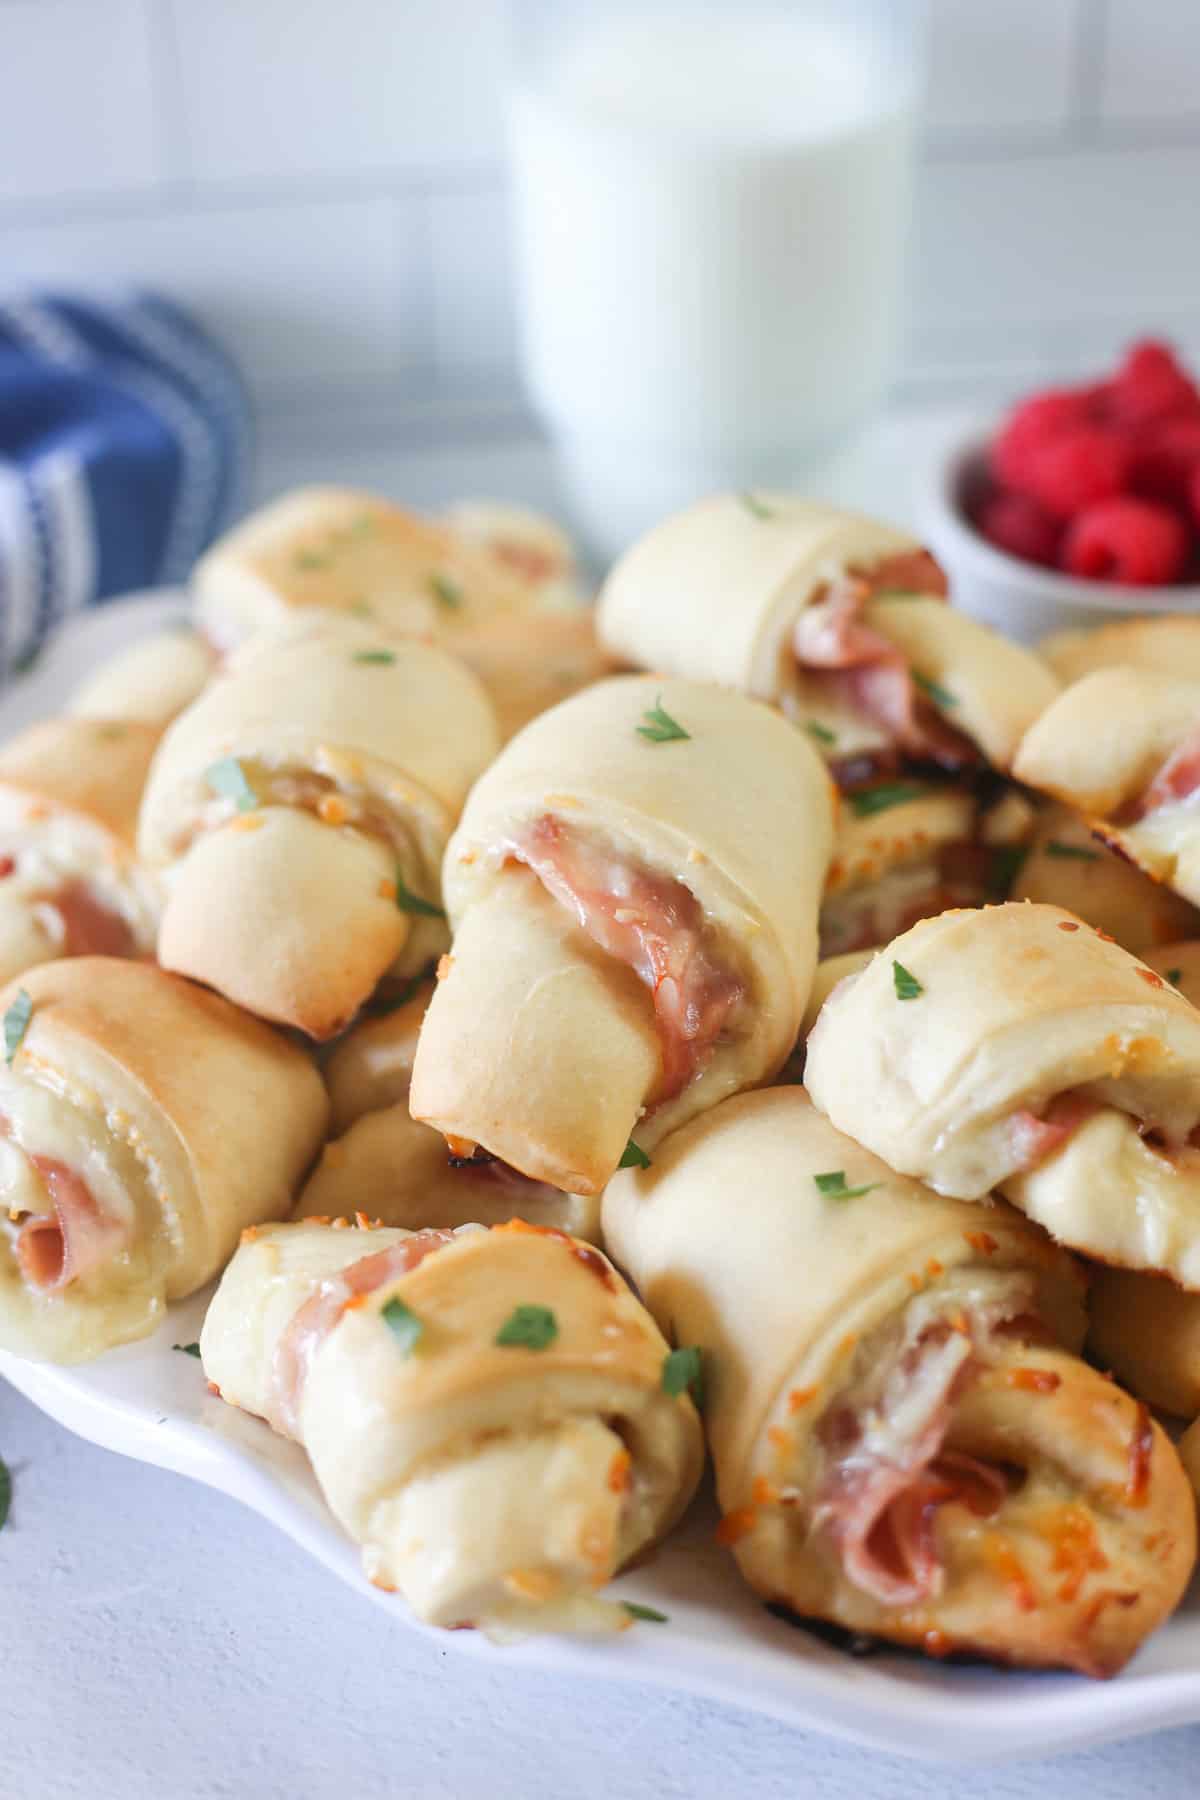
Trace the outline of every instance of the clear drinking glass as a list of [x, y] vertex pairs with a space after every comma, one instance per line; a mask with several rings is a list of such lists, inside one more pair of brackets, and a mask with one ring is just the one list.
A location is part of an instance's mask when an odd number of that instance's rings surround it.
[[921, 0], [515, 0], [510, 115], [518, 280], [525, 372], [532, 399], [556, 443], [580, 528], [596, 550], [611, 555], [661, 515], [717, 487], [798, 486], [880, 403], [895, 355], [908, 218]]

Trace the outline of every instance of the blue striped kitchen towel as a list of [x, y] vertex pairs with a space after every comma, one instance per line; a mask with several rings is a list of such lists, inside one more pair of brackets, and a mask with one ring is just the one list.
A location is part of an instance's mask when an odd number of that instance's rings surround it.
[[152, 292], [130, 291], [99, 299], [48, 293], [0, 301], [0, 670], [28, 667], [53, 629], [71, 612], [139, 588], [183, 581], [201, 550], [245, 506], [250, 434], [250, 412], [242, 380], [226, 353], [179, 308]]

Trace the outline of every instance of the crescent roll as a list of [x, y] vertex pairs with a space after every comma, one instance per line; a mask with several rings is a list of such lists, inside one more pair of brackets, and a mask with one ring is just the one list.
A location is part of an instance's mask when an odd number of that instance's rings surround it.
[[0, 1345], [19, 1355], [71, 1364], [147, 1335], [163, 1320], [165, 1303], [185, 1297], [208, 1281], [229, 1259], [245, 1226], [285, 1215], [323, 1136], [328, 1106], [318, 1074], [302, 1052], [228, 1003], [150, 965], [90, 956], [36, 967], [0, 991], [5, 1060], [0, 1067]]
[[120, 720], [65, 717], [42, 720], [0, 748], [0, 980], [8, 980], [25, 969], [60, 957], [94, 954], [142, 956], [153, 955], [160, 899], [156, 881], [136, 862], [134, 843], [139, 803], [159, 733], [147, 724]]
[[1037, 648], [1064, 684], [1074, 683], [1097, 669], [1123, 666], [1161, 671], [1166, 674], [1200, 680], [1200, 620], [1191, 616], [1169, 616], [1123, 619], [1099, 627], [1060, 632], [1041, 641]]
[[316, 609], [357, 615], [388, 635], [454, 636], [498, 611], [529, 608], [531, 585], [503, 560], [442, 524], [421, 517], [370, 493], [332, 487], [310, 487], [293, 491], [256, 512], [216, 542], [197, 563], [192, 578], [195, 619], [201, 631], [223, 652], [259, 631], [281, 625], [294, 610]]
[[1119, 854], [1193, 904], [1200, 904], [1200, 682], [1144, 668], [1117, 667], [1097, 670], [1066, 689], [1023, 739], [1013, 770], [1018, 779], [1055, 797], [1084, 815], [1092, 826]]
[[498, 747], [491, 706], [475, 678], [455, 659], [429, 644], [397, 639], [388, 644], [357, 620], [322, 615], [253, 640], [229, 660], [224, 673], [170, 728], [155, 760], [141, 812], [138, 842], [144, 861], [166, 871], [168, 891], [158, 944], [162, 966], [204, 981], [249, 1010], [323, 1040], [343, 1028], [386, 972], [414, 973], [447, 942], [438, 889], [438, 864], [467, 790]]
[[1163, 944], [1143, 956], [1147, 965], [1161, 975], [1178, 991], [1195, 1006], [1200, 1006], [1200, 936], [1183, 941]]
[[713, 496], [663, 522], [637, 541], [615, 566], [602, 591], [599, 613], [600, 638], [614, 654], [641, 666], [723, 683], [778, 705], [813, 737], [845, 786], [854, 786], [891, 753], [956, 769], [984, 758], [1005, 770], [1022, 735], [1059, 690], [1057, 679], [1039, 657], [944, 604], [946, 578], [932, 557], [910, 535], [871, 519], [782, 494]]
[[573, 1196], [526, 1178], [499, 1161], [452, 1158], [440, 1133], [410, 1118], [408, 1096], [419, 1028], [433, 989], [432, 982], [420, 982], [411, 996], [388, 1015], [358, 1021], [335, 1048], [324, 1068], [334, 1134], [299, 1199], [295, 1217], [368, 1217], [388, 1226], [453, 1228], [471, 1222], [492, 1226], [518, 1215], [536, 1224], [555, 1226], [598, 1242], [599, 1206], [595, 1197]]
[[540, 609], [578, 608], [584, 597], [582, 578], [573, 544], [564, 529], [536, 510], [505, 502], [477, 499], [454, 502], [441, 517], [455, 535], [485, 550], [531, 589]]
[[768, 709], [713, 685], [629, 676], [600, 683], [538, 718], [513, 740], [476, 786], [446, 855], [442, 881], [455, 938], [421, 1031], [412, 1081], [411, 1111], [462, 1145], [481, 1146], [533, 1178], [575, 1193], [596, 1194], [614, 1171], [634, 1131], [642, 1149], [703, 1108], [778, 1071], [794, 1042], [815, 966], [817, 909], [831, 843], [831, 786], [809, 744]]
[[161, 729], [196, 699], [217, 669], [217, 655], [204, 637], [187, 627], [163, 630], [138, 641], [103, 661], [73, 694], [68, 708], [72, 715], [105, 720], [131, 720]]
[[994, 861], [985, 847], [976, 844], [977, 802], [965, 788], [905, 780], [864, 787], [845, 796], [839, 809], [837, 830], [820, 913], [820, 952], [824, 959], [885, 943], [919, 919], [954, 906], [978, 905], [991, 896], [988, 879]]
[[1196, 1421], [1184, 1434], [1179, 1443], [1178, 1448], [1182, 1463], [1198, 1499], [1200, 1499], [1200, 1421]]
[[1189, 1292], [1165, 1277], [1134, 1270], [1097, 1266], [1092, 1273], [1089, 1309], [1088, 1349], [1093, 1360], [1149, 1405], [1188, 1420], [1200, 1416], [1200, 1292]]
[[1106, 847], [1083, 818], [1066, 807], [1051, 804], [1040, 817], [1032, 843], [1013, 884], [1011, 898], [1051, 904], [1064, 908], [1110, 935], [1132, 954], [1146, 958], [1155, 946], [1200, 933], [1200, 913], [1179, 896], [1145, 876], [1141, 871]]
[[497, 1636], [628, 1625], [626, 1611], [595, 1591], [666, 1532], [687, 1506], [702, 1468], [702, 1436], [691, 1400], [663, 1383], [667, 1345], [649, 1315], [600, 1253], [566, 1235], [515, 1222], [507, 1226], [416, 1233], [305, 1223], [248, 1233], [213, 1298], [200, 1339], [204, 1370], [223, 1396], [302, 1444], [334, 1515], [363, 1550], [364, 1571], [378, 1587], [400, 1591], [419, 1618], [442, 1627], [476, 1626]]
[[481, 680], [495, 708], [501, 738], [505, 743], [536, 716], [617, 669], [617, 663], [597, 641], [592, 609], [578, 608], [568, 611], [526, 614], [502, 613], [455, 641], [454, 651]]
[[717, 1534], [757, 1593], [794, 1613], [921, 1647], [937, 1656], [964, 1650], [1015, 1664], [1068, 1667], [1096, 1677], [1116, 1672], [1183, 1596], [1196, 1558], [1195, 1506], [1173, 1447], [1145, 1410], [1075, 1355], [1083, 1333], [1082, 1280], [1069, 1258], [1004, 1204], [984, 1209], [940, 1196], [900, 1175], [832, 1127], [797, 1087], [736, 1096], [660, 1145], [650, 1170], [619, 1173], [603, 1199], [606, 1241], [670, 1339], [694, 1351], [702, 1369], [705, 1424], [723, 1517]]
[[1100, 933], [1054, 907], [1011, 903], [973, 913], [951, 913], [920, 923], [878, 954], [827, 1001], [807, 1042], [806, 1083], [814, 1101], [835, 1124], [896, 1167], [944, 1193], [979, 1200], [996, 1188], [1063, 1243], [1105, 1262], [1168, 1273], [1185, 1285], [1200, 1287], [1200, 1151], [1187, 1145], [1200, 1120], [1200, 1013], [1161, 977]]

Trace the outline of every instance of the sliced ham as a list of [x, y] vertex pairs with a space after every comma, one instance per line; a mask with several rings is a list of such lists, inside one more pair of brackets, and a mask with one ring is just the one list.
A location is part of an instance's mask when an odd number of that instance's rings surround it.
[[[905, 754], [952, 770], [978, 763], [978, 752], [963, 734], [949, 726], [919, 693], [903, 651], [865, 621], [864, 608], [876, 593], [905, 585], [895, 575], [881, 580], [878, 568], [867, 574], [848, 574], [802, 611], [795, 627], [792, 649], [809, 679], [820, 684], [832, 702], [868, 716]], [[913, 558], [893, 558], [878, 567], [888, 571], [928, 553], [915, 553]], [[931, 592], [928, 586], [918, 586], [914, 591]], [[934, 592], [944, 593], [944, 580]]]
[[1197, 728], [1176, 748], [1159, 769], [1138, 802], [1136, 808], [1136, 817], [1142, 817], [1164, 806], [1188, 799], [1200, 786], [1200, 728]]
[[454, 1231], [428, 1229], [358, 1260], [322, 1281], [311, 1297], [298, 1310], [275, 1348], [272, 1370], [273, 1424], [288, 1436], [298, 1436], [298, 1413], [304, 1384], [315, 1353], [352, 1303], [366, 1296], [387, 1283], [414, 1270], [427, 1257], [454, 1241]]
[[621, 856], [588, 843], [556, 816], [547, 814], [506, 846], [510, 855], [527, 865], [556, 900], [571, 911], [587, 934], [609, 955], [631, 967], [652, 993], [662, 1056], [662, 1073], [653, 1102], [659, 1104], [679, 1093], [698, 1072], [745, 995], [744, 983], [718, 959], [710, 942], [699, 901], [681, 881], [631, 866]]
[[62, 954], [66, 956], [98, 955], [128, 957], [135, 954], [137, 947], [134, 932], [120, 913], [100, 902], [84, 881], [77, 880], [46, 896], [45, 901], [61, 918], [63, 929]]
[[1065, 1094], [1055, 1098], [1043, 1118], [1026, 1109], [1013, 1114], [1009, 1122], [1010, 1142], [1015, 1162], [1011, 1173], [1025, 1173], [1043, 1162], [1063, 1145], [1086, 1119], [1096, 1110], [1096, 1104], [1078, 1095]]
[[48, 1157], [25, 1153], [46, 1187], [54, 1213], [27, 1218], [18, 1232], [15, 1246], [18, 1265], [27, 1284], [44, 1292], [57, 1292], [112, 1258], [127, 1243], [128, 1227], [106, 1214], [82, 1178], [64, 1164]]

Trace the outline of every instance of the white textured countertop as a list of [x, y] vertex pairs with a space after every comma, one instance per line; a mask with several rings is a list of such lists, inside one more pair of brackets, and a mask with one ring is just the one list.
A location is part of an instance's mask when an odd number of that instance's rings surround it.
[[[912, 1794], [945, 1800], [1180, 1800], [1197, 1792], [1200, 1726], [1067, 1758], [969, 1773], [907, 1762], [815, 1736], [710, 1701], [622, 1684], [589, 1683], [460, 1658], [391, 1623], [240, 1505], [178, 1478], [95, 1449], [50, 1423], [0, 1381], [0, 1452], [15, 1477], [12, 1518], [0, 1537], [0, 1800], [383, 1800], [798, 1800], [873, 1800]], [[266, 491], [314, 476], [363, 481], [424, 506], [471, 491], [549, 503], [553, 493], [544, 452], [523, 442], [416, 456], [369, 450], [267, 470]], [[893, 422], [831, 486], [838, 495], [901, 518], [912, 514], [913, 472], [947, 424], [944, 418]]]

